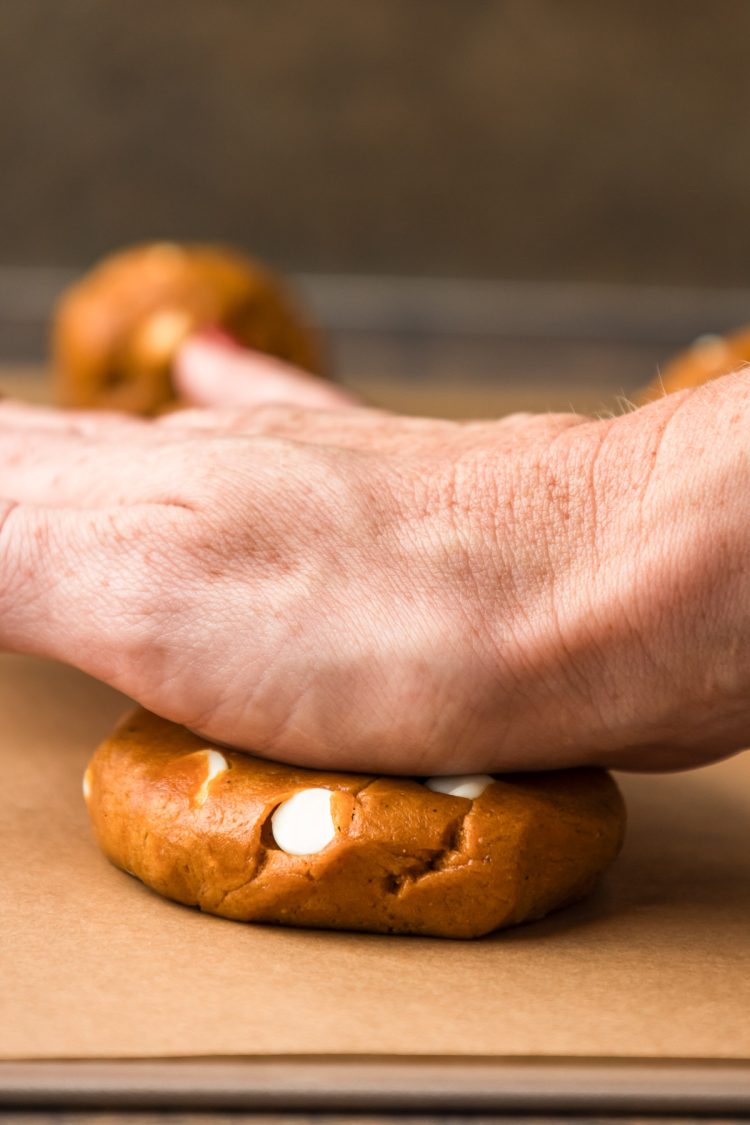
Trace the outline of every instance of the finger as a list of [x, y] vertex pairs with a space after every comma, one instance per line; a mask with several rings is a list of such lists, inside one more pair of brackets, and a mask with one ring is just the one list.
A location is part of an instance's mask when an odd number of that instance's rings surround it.
[[351, 406], [355, 401], [354, 396], [341, 388], [265, 354], [249, 351], [211, 336], [197, 336], [189, 339], [178, 352], [173, 371], [175, 386], [188, 401], [200, 406], [232, 406], [253, 405], [268, 402], [281, 402], [314, 408], [335, 409]]
[[194, 441], [190, 441], [191, 451], [186, 450], [186, 439], [152, 427], [124, 441], [114, 441], [102, 436], [88, 437], [73, 433], [50, 430], [0, 430], [0, 494], [13, 501], [46, 506], [99, 507], [145, 502], [184, 503], [183, 494], [191, 477]]
[[34, 405], [10, 399], [0, 401], [0, 429], [27, 429], [37, 431], [64, 432], [89, 436], [104, 434], [111, 434], [116, 431], [141, 431], [149, 427], [149, 421], [113, 411], [95, 411], [59, 409]]
[[170, 626], [169, 590], [175, 585], [172, 561], [183, 525], [196, 517], [187, 510], [148, 505], [113, 510], [79, 511], [16, 504], [4, 498], [0, 499], [0, 646], [5, 650], [39, 655], [69, 663], [132, 694], [140, 674], [149, 677], [148, 661], [158, 651]]

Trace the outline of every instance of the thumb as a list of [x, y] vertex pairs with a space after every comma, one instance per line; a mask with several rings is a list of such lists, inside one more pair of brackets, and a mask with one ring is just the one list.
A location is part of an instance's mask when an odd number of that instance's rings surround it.
[[247, 350], [219, 336], [204, 334], [189, 338], [178, 351], [173, 368], [174, 383], [182, 396], [194, 405], [210, 407], [231, 406], [252, 406], [270, 402], [328, 410], [348, 408], [356, 403], [355, 396], [343, 389], [266, 354]]

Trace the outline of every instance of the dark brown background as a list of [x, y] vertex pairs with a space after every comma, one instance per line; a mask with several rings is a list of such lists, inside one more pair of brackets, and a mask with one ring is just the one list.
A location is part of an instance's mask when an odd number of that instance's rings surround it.
[[142, 239], [222, 239], [241, 245], [290, 272], [329, 339], [334, 368], [359, 386], [390, 377], [393, 404], [405, 377], [456, 389], [482, 384], [463, 410], [493, 413], [498, 404], [482, 398], [489, 383], [543, 386], [535, 405], [567, 406], [572, 385], [604, 391], [607, 405], [650, 379], [671, 354], [698, 335], [750, 322], [750, 89], [747, 60], [750, 8], [743, 0], [256, 0], [0, 0], [0, 361], [41, 361], [54, 296], [79, 270], [117, 246]]
[[356, 0], [0, 0], [0, 264], [79, 265], [123, 242], [146, 237], [219, 237], [240, 242], [293, 270], [738, 285], [750, 282], [750, 85], [747, 48], [750, 37], [750, 3], [738, 0]]

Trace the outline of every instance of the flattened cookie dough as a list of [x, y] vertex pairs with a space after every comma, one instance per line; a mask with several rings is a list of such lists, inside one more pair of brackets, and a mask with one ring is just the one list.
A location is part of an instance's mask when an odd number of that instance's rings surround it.
[[140, 709], [128, 716], [97, 750], [87, 770], [84, 792], [97, 840], [109, 859], [166, 897], [230, 919], [327, 928], [471, 938], [544, 915], [585, 895], [619, 852], [624, 833], [625, 809], [616, 784], [604, 770], [586, 769], [496, 777], [476, 775], [422, 781], [298, 769], [212, 746], [184, 729]]
[[207, 327], [223, 330], [238, 342], [318, 374], [322, 373], [321, 349], [316, 335], [293, 304], [280, 280], [262, 265], [224, 246], [156, 243], [125, 250], [108, 257], [64, 293], [56, 310], [53, 328], [53, 358], [58, 402], [69, 407], [103, 407], [148, 415], [159, 411], [176, 399], [170, 373], [174, 355], [187, 336]]

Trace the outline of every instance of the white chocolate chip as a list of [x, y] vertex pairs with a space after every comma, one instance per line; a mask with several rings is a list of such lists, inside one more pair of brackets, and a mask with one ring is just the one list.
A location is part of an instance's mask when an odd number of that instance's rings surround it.
[[168, 360], [194, 328], [193, 318], [187, 313], [179, 308], [167, 308], [156, 312], [143, 321], [135, 331], [131, 347], [141, 356], [147, 356], [154, 360]]
[[711, 334], [705, 334], [697, 338], [691, 346], [691, 353], [698, 362], [708, 370], [730, 360], [731, 352], [722, 336]]
[[83, 798], [88, 802], [91, 796], [92, 783], [91, 780], [91, 770], [87, 768], [83, 776], [82, 784]]
[[214, 779], [228, 769], [228, 763], [223, 754], [216, 750], [210, 749], [197, 752], [206, 757], [207, 763], [207, 773], [205, 778], [196, 794], [196, 803], [202, 805], [208, 797], [209, 793], [209, 785]]
[[478, 798], [495, 779], [491, 776], [486, 774], [475, 774], [473, 775], [462, 775], [430, 778], [425, 781], [426, 787], [433, 791], [453, 796], [471, 799]]
[[320, 852], [334, 839], [336, 832], [332, 814], [332, 791], [321, 788], [313, 788], [299, 792], [278, 806], [270, 819], [274, 840], [280, 849], [291, 855], [306, 855]]
[[700, 349], [707, 347], [725, 346], [724, 338], [721, 335], [712, 333], [706, 333], [695, 338], [690, 346], [691, 348]]

